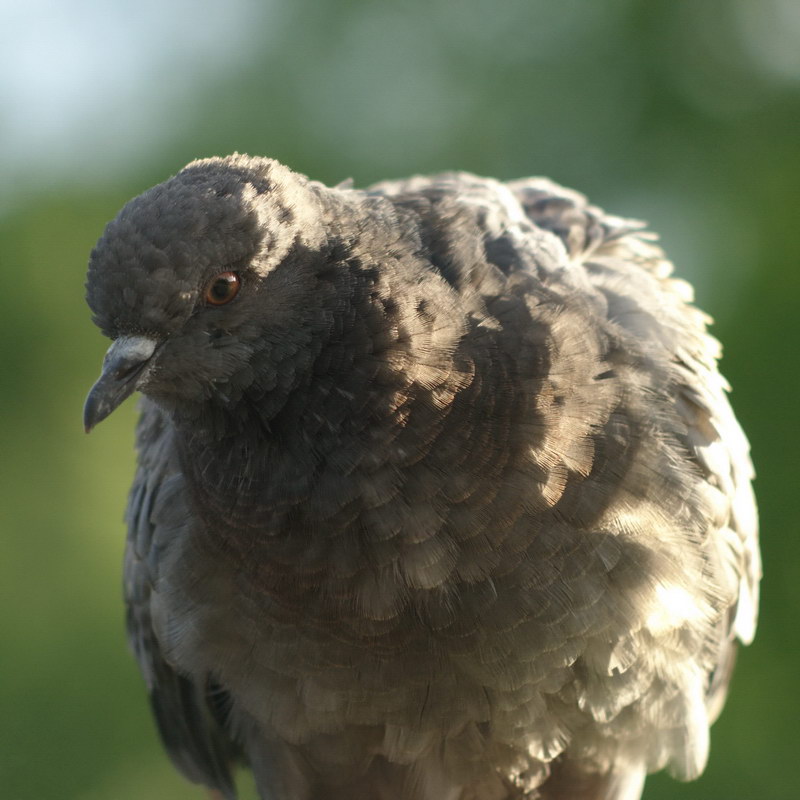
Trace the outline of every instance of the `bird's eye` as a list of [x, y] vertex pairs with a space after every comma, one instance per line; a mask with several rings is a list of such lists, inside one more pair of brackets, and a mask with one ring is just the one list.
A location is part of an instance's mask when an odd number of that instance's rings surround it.
[[231, 301], [238, 293], [241, 286], [241, 280], [236, 272], [226, 271], [218, 274], [210, 281], [206, 288], [204, 297], [207, 303], [216, 306], [223, 305]]

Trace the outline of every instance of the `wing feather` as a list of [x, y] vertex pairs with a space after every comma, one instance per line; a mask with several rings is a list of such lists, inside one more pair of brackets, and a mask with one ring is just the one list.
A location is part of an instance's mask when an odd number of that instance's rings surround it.
[[152, 599], [160, 578], [159, 571], [160, 556], [164, 546], [172, 537], [184, 535], [190, 520], [184, 497], [185, 487], [174, 450], [169, 423], [155, 405], [144, 399], [137, 434], [139, 463], [130, 494], [126, 517], [128, 525], [128, 539], [124, 564], [128, 639], [146, 683], [150, 702], [162, 741], [175, 765], [189, 779], [219, 791], [226, 800], [233, 800], [236, 796], [230, 770], [231, 761], [238, 753], [223, 731], [227, 700], [224, 693], [209, 679], [203, 684], [176, 671], [165, 657], [153, 625]]

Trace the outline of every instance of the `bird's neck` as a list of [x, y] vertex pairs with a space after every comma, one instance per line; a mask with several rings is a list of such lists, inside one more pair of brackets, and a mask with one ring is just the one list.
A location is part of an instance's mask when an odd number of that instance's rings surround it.
[[326, 322], [277, 365], [265, 366], [263, 383], [256, 382], [234, 405], [208, 407], [199, 425], [197, 416], [177, 421], [185, 470], [203, 518], [210, 521], [209, 533], [243, 558], [264, 546], [269, 552], [258, 559], [263, 564], [272, 556], [285, 559], [292, 548], [309, 546], [308, 528], [335, 525], [350, 503], [364, 502], [364, 495], [375, 490], [374, 473], [392, 474], [391, 459], [409, 459], [397, 442], [402, 431], [412, 425], [423, 439], [445, 419], [456, 396], [470, 384], [472, 367], [458, 350], [467, 326], [454, 294], [439, 276], [419, 264], [382, 265], [382, 269], [344, 257], [333, 303], [318, 312]]

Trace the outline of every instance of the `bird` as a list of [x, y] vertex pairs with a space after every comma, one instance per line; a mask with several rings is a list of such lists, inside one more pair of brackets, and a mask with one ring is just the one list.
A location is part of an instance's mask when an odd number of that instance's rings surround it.
[[127, 633], [164, 747], [180, 773], [224, 800], [236, 799], [235, 769], [250, 767], [261, 800], [638, 800], [647, 775], [665, 768], [680, 781], [699, 777], [708, 758], [710, 726], [725, 702], [738, 643], [754, 638], [761, 571], [749, 444], [730, 406], [708, 319], [644, 223], [607, 214], [581, 194], [543, 178], [498, 181], [461, 171], [384, 181], [362, 189], [313, 181], [272, 159], [238, 154], [194, 160], [172, 177], [128, 202], [106, 227], [90, 256], [86, 288], [93, 321], [112, 342], [83, 409], [88, 432], [137, 390], [142, 394], [136, 437], [138, 462], [127, 506], [127, 541], [123, 572]]

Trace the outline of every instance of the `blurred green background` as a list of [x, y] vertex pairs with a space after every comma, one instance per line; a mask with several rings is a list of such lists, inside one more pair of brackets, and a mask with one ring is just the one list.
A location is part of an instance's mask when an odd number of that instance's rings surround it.
[[799, 655], [798, 425], [800, 258], [800, 5], [794, 0], [522, 0], [508, 2], [247, 0], [173, 1], [38, 0], [24, 4], [4, 0], [0, 6], [0, 357], [2, 361], [0, 623], [0, 796], [6, 800], [198, 800], [204, 795], [175, 774], [160, 751], [140, 680], [124, 641], [120, 584], [124, 501], [133, 466], [131, 401], [88, 438], [81, 431], [81, 401], [98, 372], [106, 343], [92, 326], [83, 299], [84, 264], [104, 225], [128, 198], [170, 175], [194, 157], [240, 151], [271, 156], [326, 183], [352, 177], [358, 184], [414, 173], [460, 167], [504, 179], [541, 173], [581, 190], [611, 212], [649, 219], [682, 274], [696, 284], [699, 304], [715, 316], [735, 406], [752, 442], [762, 519], [765, 571], [761, 628], [755, 645], [741, 653], [729, 706], [713, 730], [710, 765], [701, 780], [682, 787], [663, 775], [648, 780], [645, 799], [795, 800]]

